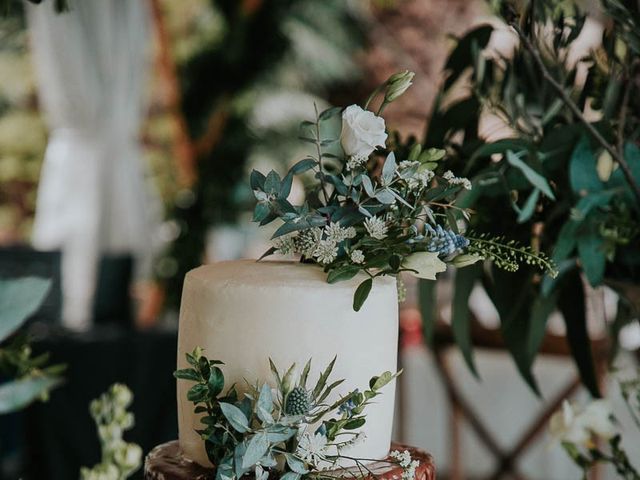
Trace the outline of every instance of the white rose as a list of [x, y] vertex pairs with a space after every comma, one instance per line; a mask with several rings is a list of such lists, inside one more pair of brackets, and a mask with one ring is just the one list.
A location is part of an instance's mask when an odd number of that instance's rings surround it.
[[446, 264], [438, 258], [438, 252], [416, 252], [407, 257], [403, 264], [404, 267], [418, 272], [407, 272], [419, 278], [431, 280], [436, 280], [436, 274], [446, 270]]
[[376, 147], [384, 147], [387, 137], [384, 119], [367, 110], [363, 109], [357, 105], [351, 105], [344, 110], [342, 114], [342, 122], [341, 143], [346, 155], [350, 157], [362, 158], [366, 158], [374, 151]]

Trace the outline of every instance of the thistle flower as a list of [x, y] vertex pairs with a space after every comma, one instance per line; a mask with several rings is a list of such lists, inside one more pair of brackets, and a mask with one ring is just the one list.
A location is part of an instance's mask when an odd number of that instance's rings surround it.
[[388, 228], [385, 221], [375, 216], [365, 219], [364, 225], [366, 229], [370, 236], [374, 238], [379, 240], [383, 240], [387, 236]]
[[316, 257], [317, 261], [322, 264], [329, 264], [335, 260], [337, 256], [338, 252], [338, 248], [335, 242], [328, 240], [321, 240], [315, 250], [312, 256]]

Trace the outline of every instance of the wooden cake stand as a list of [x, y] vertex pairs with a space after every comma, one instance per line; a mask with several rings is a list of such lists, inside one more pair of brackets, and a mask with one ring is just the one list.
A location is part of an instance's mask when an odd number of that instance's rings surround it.
[[[202, 466], [186, 458], [182, 454], [178, 441], [172, 441], [155, 447], [145, 459], [144, 474], [144, 480], [212, 480], [216, 477], [214, 470]], [[409, 450], [413, 459], [419, 460], [420, 464], [416, 471], [415, 480], [435, 480], [435, 468], [431, 455], [415, 448], [397, 444], [392, 444], [391, 450]], [[367, 468], [374, 474], [367, 475], [366, 479], [389, 480], [401, 480], [402, 470], [399, 466], [390, 464], [383, 461], [375, 463], [367, 464]], [[356, 468], [353, 472], [354, 478], [360, 476], [359, 472]], [[336, 478], [347, 478], [347, 475], [336, 475]]]

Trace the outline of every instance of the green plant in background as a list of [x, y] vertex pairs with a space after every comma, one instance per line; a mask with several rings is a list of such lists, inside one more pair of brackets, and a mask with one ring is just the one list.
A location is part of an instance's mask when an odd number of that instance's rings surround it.
[[[479, 26], [459, 40], [445, 66], [446, 78], [434, 106], [423, 144], [448, 150], [447, 166], [463, 173], [472, 181], [473, 189], [460, 195], [457, 205], [475, 210], [470, 227], [480, 235], [503, 234], [538, 251], [547, 252], [558, 265], [558, 278], [541, 278], [534, 268], [527, 267], [508, 275], [493, 266], [462, 270], [456, 274], [452, 324], [455, 336], [470, 366], [474, 368], [470, 339], [468, 297], [477, 280], [482, 283], [500, 314], [503, 336], [521, 374], [537, 392], [537, 386], [530, 369], [545, 332], [547, 318], [557, 308], [564, 316], [570, 347], [585, 386], [596, 396], [598, 392], [586, 324], [584, 279], [593, 286], [611, 285], [621, 294], [618, 323], [629, 322], [635, 306], [626, 296], [640, 277], [640, 144], [640, 14], [636, 1], [603, 0], [601, 7], [607, 23], [600, 46], [571, 65], [569, 53], [584, 25], [585, 16], [573, 2], [542, 0], [521, 3], [518, 10], [508, 2], [496, 2], [517, 43], [510, 55], [484, 53], [494, 28], [488, 25]], [[482, 123], [489, 115], [498, 120], [498, 130], [481, 133]], [[434, 319], [428, 312], [433, 293], [424, 288], [425, 319]], [[452, 97], [462, 86], [467, 95]], [[579, 79], [578, 69], [586, 73], [586, 78]], [[411, 148], [412, 139], [404, 147]]]
[[81, 480], [125, 480], [138, 470], [142, 463], [142, 450], [137, 444], [125, 442], [122, 434], [134, 426], [134, 417], [127, 409], [133, 400], [133, 395], [126, 385], [115, 383], [98, 398], [93, 400], [90, 405], [90, 413], [97, 426], [102, 452], [101, 462], [90, 469], [83, 466], [80, 473]]
[[[621, 478], [629, 480], [640, 480], [640, 473], [631, 462], [636, 458], [630, 458], [621, 444], [622, 437], [608, 401], [601, 399], [592, 401], [583, 407], [565, 402], [561, 410], [553, 415], [549, 425], [551, 435], [560, 442], [564, 449], [577, 466], [583, 471], [583, 478], [586, 480], [590, 471], [598, 464], [610, 464]], [[621, 381], [620, 386], [623, 398], [636, 427], [640, 429], [640, 379], [634, 379]], [[608, 447], [608, 451], [603, 448], [605, 442]]]
[[[337, 462], [341, 459], [350, 460], [363, 476], [370, 472], [364, 463], [367, 459], [349, 457], [343, 450], [358, 441], [361, 434], [356, 431], [366, 423], [364, 411], [374, 398], [381, 394], [380, 390], [399, 375], [386, 372], [371, 379], [368, 388], [362, 391], [354, 390], [335, 401], [329, 402], [329, 395], [345, 380], [329, 381], [336, 358], [326, 367], [313, 387], [307, 386], [312, 360], [307, 362], [300, 375], [295, 377], [295, 363], [282, 375], [270, 359], [275, 391], [269, 383], [252, 385], [247, 382], [247, 392], [240, 396], [235, 384], [225, 390], [225, 380], [220, 361], [206, 358], [201, 348], [197, 348], [185, 357], [191, 367], [175, 371], [176, 378], [196, 383], [187, 391], [187, 399], [195, 405], [195, 413], [201, 415], [202, 429], [197, 432], [202, 436], [209, 459], [216, 467], [216, 480], [235, 480], [252, 471], [257, 480], [266, 480], [272, 472], [277, 472], [285, 480], [298, 480], [303, 477], [308, 478], [327, 479], [333, 477], [321, 471], [338, 468]], [[406, 470], [415, 471], [418, 463], [398, 453], [398, 458], [389, 463], [396, 463]]]
[[0, 279], [0, 374], [6, 381], [0, 385], [0, 415], [20, 410], [38, 399], [46, 400], [50, 390], [60, 384], [59, 373], [65, 368], [59, 365], [45, 366], [49, 356], [45, 354], [34, 357], [26, 335], [16, 333], [26, 320], [37, 311], [44, 300], [50, 288], [50, 281], [42, 278], [29, 277], [18, 279]]
[[[414, 73], [402, 72], [393, 75], [368, 98], [364, 109], [354, 104], [343, 110], [337, 106], [316, 114], [315, 120], [302, 122], [300, 139], [316, 148], [314, 152], [294, 165], [283, 179], [273, 170], [266, 176], [255, 170], [251, 173], [251, 186], [257, 201], [253, 220], [265, 225], [277, 219], [283, 221], [273, 235], [274, 245], [263, 257], [274, 253], [300, 255], [302, 261], [313, 262], [323, 266], [329, 283], [350, 279], [362, 271], [370, 277], [361, 282], [354, 294], [353, 309], [359, 311], [370, 292], [375, 278], [384, 275], [397, 275], [404, 270], [424, 279], [436, 280], [436, 273], [446, 270], [446, 262], [463, 268], [485, 258], [493, 261], [498, 267], [515, 272], [521, 262], [537, 266], [544, 272], [555, 275], [554, 264], [543, 255], [506, 240], [465, 232], [470, 213], [454, 204], [459, 191], [472, 189], [470, 181], [442, 168], [440, 164], [446, 152], [436, 149], [423, 150], [417, 144], [403, 158], [388, 150], [379, 170], [379, 148], [385, 148], [387, 137], [383, 118], [378, 116], [387, 105], [404, 93], [411, 84]], [[303, 205], [292, 205], [288, 200], [294, 176], [305, 172], [314, 173]], [[382, 98], [377, 115], [366, 109], [379, 94]]]
[[169, 249], [157, 263], [157, 275], [166, 282], [169, 306], [178, 306], [184, 274], [202, 263], [208, 233], [213, 226], [226, 223], [235, 223], [239, 213], [245, 211], [251, 200], [251, 194], [243, 180], [252, 157], [277, 164], [287, 160], [292, 149], [284, 133], [295, 127], [288, 118], [282, 123], [279, 118], [302, 98], [307, 99], [314, 92], [320, 92], [337, 83], [351, 79], [358, 73], [349, 55], [363, 41], [349, 3], [336, 0], [319, 2], [308, 0], [267, 0], [259, 2], [239, 2], [235, 0], [207, 0], [208, 18], [214, 18], [218, 28], [188, 57], [179, 59], [178, 68], [181, 82], [182, 110], [187, 123], [189, 136], [194, 139], [196, 163], [196, 183], [178, 192], [169, 217], [177, 225], [179, 233]]

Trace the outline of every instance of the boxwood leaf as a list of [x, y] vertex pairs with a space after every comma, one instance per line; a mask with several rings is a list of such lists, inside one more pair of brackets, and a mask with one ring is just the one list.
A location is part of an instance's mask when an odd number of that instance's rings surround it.
[[359, 311], [368, 297], [369, 294], [372, 288], [373, 279], [369, 278], [369, 279], [363, 281], [357, 288], [354, 294], [353, 307], [354, 311]]

